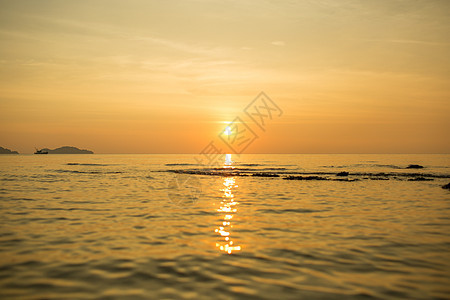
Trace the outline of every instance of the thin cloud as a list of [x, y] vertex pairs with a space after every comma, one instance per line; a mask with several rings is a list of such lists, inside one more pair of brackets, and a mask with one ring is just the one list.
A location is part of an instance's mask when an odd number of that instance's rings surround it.
[[414, 44], [433, 45], [449, 45], [450, 43], [444, 42], [438, 42], [419, 40], [415, 40], [397, 39], [360, 39], [367, 42], [382, 42], [389, 43], [408, 44]]
[[273, 45], [276, 46], [284, 46], [287, 44], [283, 41], [274, 41], [270, 43]]

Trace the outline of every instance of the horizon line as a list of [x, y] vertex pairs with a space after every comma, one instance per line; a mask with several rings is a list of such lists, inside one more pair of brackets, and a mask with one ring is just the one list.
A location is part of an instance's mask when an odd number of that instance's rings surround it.
[[[328, 153], [324, 152], [308, 152], [306, 153], [223, 153], [222, 155], [226, 154], [239, 155], [407, 155], [446, 155], [450, 154], [450, 152], [429, 152], [413, 153], [398, 152], [366, 153], [356, 153], [344, 152], [340, 153], [332, 152]], [[95, 152], [91, 154], [87, 154], [79, 153], [81, 154], [59, 153], [54, 153], [49, 155], [203, 155], [200, 153], [97, 153]], [[14, 155], [34, 155], [33, 151], [28, 153], [18, 153]]]

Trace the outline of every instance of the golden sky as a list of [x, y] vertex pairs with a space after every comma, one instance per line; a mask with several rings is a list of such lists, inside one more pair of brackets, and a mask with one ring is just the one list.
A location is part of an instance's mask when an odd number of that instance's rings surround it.
[[8, 1], [0, 0], [0, 145], [27, 154], [38, 148], [71, 145], [101, 153], [198, 153], [212, 140], [263, 90], [283, 111], [283, 115], [270, 121], [265, 132], [258, 132], [259, 138], [247, 148], [246, 153], [450, 153], [450, 103], [450, 1], [414, 0], [335, 1], [205, 0], [168, 1], [127, 0], [45, 1], [36, 0]]

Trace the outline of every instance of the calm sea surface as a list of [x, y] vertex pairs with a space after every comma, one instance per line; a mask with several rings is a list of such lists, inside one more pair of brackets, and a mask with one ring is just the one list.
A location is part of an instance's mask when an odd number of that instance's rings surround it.
[[[450, 155], [246, 155], [229, 157], [219, 166], [208, 168], [198, 165], [195, 159], [199, 155], [2, 155], [0, 159], [0, 299], [7, 299], [237, 299], [399, 299], [450, 299], [450, 191], [440, 188], [450, 182]], [[423, 169], [406, 169], [409, 164], [423, 165]]]

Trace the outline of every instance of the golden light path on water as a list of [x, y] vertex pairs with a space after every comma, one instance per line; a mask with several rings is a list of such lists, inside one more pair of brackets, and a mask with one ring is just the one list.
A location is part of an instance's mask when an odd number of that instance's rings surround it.
[[[234, 197], [233, 190], [239, 186], [236, 183], [236, 177], [223, 177], [223, 188], [220, 190], [223, 191], [222, 199], [219, 207], [216, 211], [223, 213], [222, 222], [218, 228], [215, 228], [215, 232], [220, 236], [220, 242], [216, 242], [216, 247], [222, 252], [230, 254], [237, 251], [241, 251], [241, 246], [235, 244], [235, 243], [232, 239], [231, 233], [233, 227], [232, 223], [234, 218], [238, 211], [239, 202], [235, 201]], [[231, 154], [226, 154], [224, 168], [232, 168]]]
[[232, 155], [230, 154], [225, 154], [225, 159], [224, 168], [233, 168], [232, 165]]

